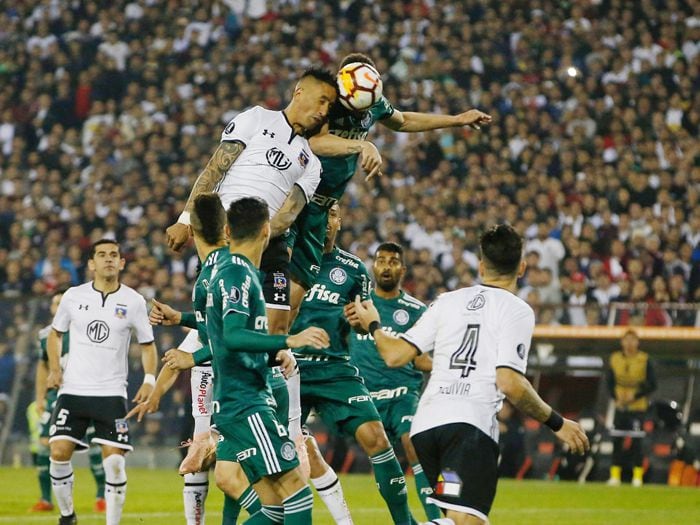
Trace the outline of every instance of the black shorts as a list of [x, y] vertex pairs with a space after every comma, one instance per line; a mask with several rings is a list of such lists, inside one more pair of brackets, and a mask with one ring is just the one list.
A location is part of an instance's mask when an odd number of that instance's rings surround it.
[[260, 271], [263, 273], [263, 293], [267, 308], [285, 310], [290, 310], [290, 294], [291, 288], [289, 266], [289, 253], [287, 249], [287, 242], [284, 234], [270, 240], [270, 243], [262, 255]]
[[466, 423], [453, 423], [430, 429], [414, 435], [411, 439], [419, 459], [433, 492], [428, 500], [445, 510], [451, 510], [477, 516], [485, 520], [489, 514], [495, 495], [498, 476], [497, 470], [499, 449], [497, 444], [488, 436], [476, 427]]
[[74, 442], [78, 450], [84, 450], [90, 447], [84, 440], [87, 428], [92, 424], [95, 430], [91, 443], [111, 446], [129, 451], [133, 450], [130, 441], [127, 422], [124, 418], [127, 412], [127, 400], [120, 396], [114, 396], [104, 397], [61, 394], [58, 398], [50, 420], [49, 442], [60, 440], [68, 440]]

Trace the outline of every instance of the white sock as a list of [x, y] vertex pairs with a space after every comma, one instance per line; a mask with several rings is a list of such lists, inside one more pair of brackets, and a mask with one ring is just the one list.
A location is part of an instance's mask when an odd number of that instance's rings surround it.
[[342, 487], [336, 474], [330, 467], [323, 475], [317, 478], [312, 478], [311, 481], [321, 499], [329, 510], [333, 518], [337, 525], [352, 525], [353, 523], [348, 506], [344, 498]]
[[423, 523], [420, 525], [455, 525], [453, 520], [449, 518], [442, 518], [438, 519], [435, 519], [428, 522]]
[[207, 415], [208, 416], [193, 416], [194, 422], [194, 426], [193, 435], [201, 434], [202, 433], [206, 433], [210, 431], [211, 416]]
[[289, 401], [289, 408], [288, 415], [290, 438], [294, 440], [301, 435], [301, 419], [300, 390], [300, 373], [297, 371], [294, 375], [288, 378], [286, 382], [287, 386]]
[[103, 465], [105, 472], [105, 489], [106, 511], [106, 525], [117, 525], [120, 523], [122, 512], [126, 497], [127, 479], [125, 467], [125, 457], [120, 454], [113, 454], [103, 459]]
[[187, 525], [205, 525], [205, 503], [208, 493], [208, 472], [196, 472], [198, 473], [186, 474], [184, 477], [183, 497], [184, 505], [184, 511]]
[[50, 458], [50, 465], [49, 470], [53, 492], [57, 501], [61, 515], [65, 516], [69, 516], [74, 513], [73, 498], [73, 492], [74, 476], [71, 461], [56, 461]]

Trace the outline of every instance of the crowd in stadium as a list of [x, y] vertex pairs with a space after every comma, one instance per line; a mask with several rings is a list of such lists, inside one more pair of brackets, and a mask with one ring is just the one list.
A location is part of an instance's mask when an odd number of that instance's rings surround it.
[[[389, 133], [380, 126], [370, 136], [384, 156], [383, 176], [367, 184], [358, 176], [345, 199], [340, 245], [368, 261], [380, 241], [395, 240], [409, 247], [407, 289], [422, 301], [475, 280], [478, 233], [489, 223], [506, 218], [527, 238], [528, 269], [520, 294], [537, 309], [539, 322], [584, 325], [605, 322], [605, 305], [614, 300], [647, 303], [700, 301], [700, 36], [700, 3], [696, 0], [645, 0], [638, 5], [620, 0], [552, 4], [535, 0], [516, 3], [468, 0], [448, 4], [430, 1], [225, 1], [169, 2], [167, 11], [159, 0], [66, 3], [38, 0], [4, 5], [0, 20], [0, 297], [7, 299], [48, 293], [86, 280], [86, 250], [94, 240], [111, 235], [120, 240], [128, 262], [122, 281], [149, 296], [177, 302], [188, 300], [197, 262], [192, 248], [178, 255], [167, 248], [163, 231], [180, 213], [192, 182], [217, 145], [222, 128], [237, 113], [255, 104], [281, 110], [300, 71], [320, 62], [333, 70], [341, 57], [354, 50], [370, 54], [383, 74], [385, 96], [399, 109], [454, 114], [475, 106], [493, 116], [493, 124], [479, 132], [461, 128], [413, 135]], [[624, 324], [693, 325], [695, 312], [651, 309], [626, 312], [617, 321]], [[3, 340], [11, 340], [15, 325], [3, 321]]]

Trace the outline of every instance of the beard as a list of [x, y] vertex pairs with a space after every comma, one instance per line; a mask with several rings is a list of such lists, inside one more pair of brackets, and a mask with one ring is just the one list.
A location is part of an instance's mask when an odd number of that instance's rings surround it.
[[385, 280], [379, 279], [376, 286], [385, 292], [389, 292], [395, 290], [398, 285], [398, 281], [393, 279]]

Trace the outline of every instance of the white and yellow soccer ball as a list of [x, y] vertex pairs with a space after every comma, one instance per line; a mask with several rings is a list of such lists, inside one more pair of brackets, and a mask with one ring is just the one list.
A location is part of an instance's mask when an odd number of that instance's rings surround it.
[[382, 95], [383, 84], [380, 75], [376, 69], [367, 63], [355, 62], [343, 66], [338, 73], [337, 78], [339, 97], [341, 104], [348, 109], [352, 111], [364, 111], [373, 105]]

